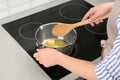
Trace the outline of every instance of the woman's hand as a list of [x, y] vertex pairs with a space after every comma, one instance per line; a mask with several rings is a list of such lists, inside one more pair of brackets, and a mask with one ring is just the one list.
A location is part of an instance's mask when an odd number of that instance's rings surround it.
[[104, 3], [100, 5], [94, 7], [89, 10], [85, 15], [82, 20], [84, 20], [89, 19], [90, 21], [91, 26], [94, 26], [94, 23], [98, 24], [103, 22], [103, 19], [99, 19], [99, 18], [104, 16], [110, 12], [113, 6], [114, 2], [107, 2], [109, 3]]
[[34, 55], [35, 59], [38, 61], [39, 61], [40, 64], [42, 64], [46, 67], [50, 67], [51, 66], [57, 65], [61, 66], [70, 71], [74, 73], [79, 75], [80, 76], [90, 80], [97, 80], [97, 78], [95, 74], [95, 70], [94, 72], [96, 65], [96, 64], [92, 62], [87, 61], [75, 58], [68, 56], [54, 49], [49, 48], [46, 48], [42, 49], [37, 49], [37, 51]]
[[39, 63], [45, 66], [46, 67], [48, 67], [53, 66], [58, 64], [58, 62], [56, 61], [60, 60], [60, 56], [65, 55], [60, 52], [54, 49], [49, 48], [45, 48], [43, 49], [37, 49], [37, 52], [33, 54], [35, 55], [33, 55], [36, 60], [40, 62]]

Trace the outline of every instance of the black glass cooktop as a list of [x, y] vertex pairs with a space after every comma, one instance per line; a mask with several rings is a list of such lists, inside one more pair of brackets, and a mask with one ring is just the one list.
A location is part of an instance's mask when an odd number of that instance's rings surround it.
[[[92, 5], [88, 3], [83, 0], [72, 0], [68, 2], [54, 7], [48, 9], [22, 18], [8, 23], [2, 25], [9, 33], [27, 52], [34, 60], [33, 55], [37, 47], [36, 44], [35, 36], [35, 32], [40, 25], [52, 22], [59, 22], [70, 23], [74, 23], [80, 21], [87, 11], [92, 7], [93, 7]], [[101, 52], [100, 41], [101, 39], [105, 39], [107, 38], [106, 31], [106, 21], [108, 20], [105, 20], [105, 22], [101, 24], [95, 26], [94, 28], [89, 25], [84, 25], [86, 26], [79, 27], [74, 30], [76, 30], [78, 35], [77, 34], [77, 39], [74, 46], [72, 53], [73, 54], [69, 56], [75, 57], [77, 58], [91, 61], [99, 57]], [[63, 77], [70, 73], [69, 71], [59, 66], [49, 67], [51, 68], [46, 68], [41, 65], [36, 61], [40, 67], [42, 67], [46, 73], [50, 76], [52, 80], [58, 80]]]

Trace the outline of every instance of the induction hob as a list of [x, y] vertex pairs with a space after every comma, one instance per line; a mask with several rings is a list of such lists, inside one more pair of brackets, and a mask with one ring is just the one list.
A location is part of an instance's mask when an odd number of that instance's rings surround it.
[[[33, 57], [34, 52], [35, 52], [37, 47], [36, 44], [35, 36], [35, 32], [40, 25], [52, 22], [57, 22], [70, 23], [74, 23], [80, 21], [87, 11], [92, 7], [93, 7], [92, 5], [88, 3], [83, 0], [72, 0], [70, 1], [65, 3], [51, 8], [47, 9], [31, 15], [18, 19], [2, 25], [8, 32], [26, 51], [40, 67], [50, 76], [52, 80], [58, 80], [62, 78], [70, 73], [72, 73], [71, 72], [67, 70], [62, 67], [58, 66], [54, 66], [49, 68], [46, 68], [39, 64]], [[101, 24], [97, 25], [93, 28], [89, 25], [84, 25], [86, 26], [79, 27], [75, 29], [77, 32], [77, 39], [75, 43], [74, 48], [71, 55], [70, 56], [90, 61], [94, 60], [99, 57], [101, 52], [100, 41], [102, 39], [107, 39], [106, 30], [106, 22], [107, 20]]]

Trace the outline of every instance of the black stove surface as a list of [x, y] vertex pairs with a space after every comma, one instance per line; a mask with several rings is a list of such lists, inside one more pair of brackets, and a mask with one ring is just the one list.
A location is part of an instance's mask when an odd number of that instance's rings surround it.
[[[33, 55], [36, 49], [37, 48], [36, 43], [34, 36], [35, 32], [40, 25], [52, 22], [59, 22], [70, 23], [74, 23], [80, 21], [87, 11], [92, 7], [93, 7], [92, 5], [82, 0], [73, 0], [66, 3], [53, 7], [43, 11], [41, 11], [32, 15], [16, 20], [2, 25], [11, 35], [27, 52], [34, 60]], [[106, 20], [105, 22], [99, 25], [95, 28], [94, 28], [92, 32], [90, 32], [88, 29], [90, 25], [83, 26], [75, 29], [76, 30], [78, 35], [77, 34], [77, 39], [75, 43], [75, 46], [72, 52], [74, 53], [71, 55], [69, 55], [77, 58], [91, 61], [99, 57], [101, 52], [100, 41], [102, 39], [106, 39], [107, 37], [108, 36], [104, 33], [104, 34], [99, 34], [95, 33], [97, 32], [99, 33], [103, 33], [102, 31], [106, 31], [105, 27], [106, 25]], [[63, 77], [70, 73], [69, 71], [59, 66], [49, 67], [51, 68], [46, 68], [41, 65], [36, 61], [40, 67], [42, 67], [46, 73], [50, 76], [52, 80], [58, 80]], [[93, 33], [92, 33], [95, 29], [97, 31]], [[103, 28], [104, 26], [104, 29], [101, 29], [101, 27]]]

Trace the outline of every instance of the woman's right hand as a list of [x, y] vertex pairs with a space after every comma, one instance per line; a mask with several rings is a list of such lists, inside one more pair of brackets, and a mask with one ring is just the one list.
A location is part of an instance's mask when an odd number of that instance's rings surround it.
[[45, 66], [45, 67], [49, 67], [53, 66], [58, 65], [60, 60], [62, 60], [62, 58], [60, 57], [66, 56], [64, 54], [60, 52], [55, 49], [49, 48], [46, 48], [42, 49], [37, 49], [37, 52], [33, 54], [35, 55], [33, 55], [36, 60], [40, 62], [39, 63]]
[[94, 23], [98, 24], [104, 21], [102, 20], [104, 19], [99, 19], [99, 18], [104, 16], [110, 12], [113, 6], [114, 2], [107, 2], [109, 3], [104, 3], [100, 5], [94, 7], [89, 10], [85, 15], [82, 20], [86, 20], [89, 19], [90, 21], [91, 26], [94, 26]]

